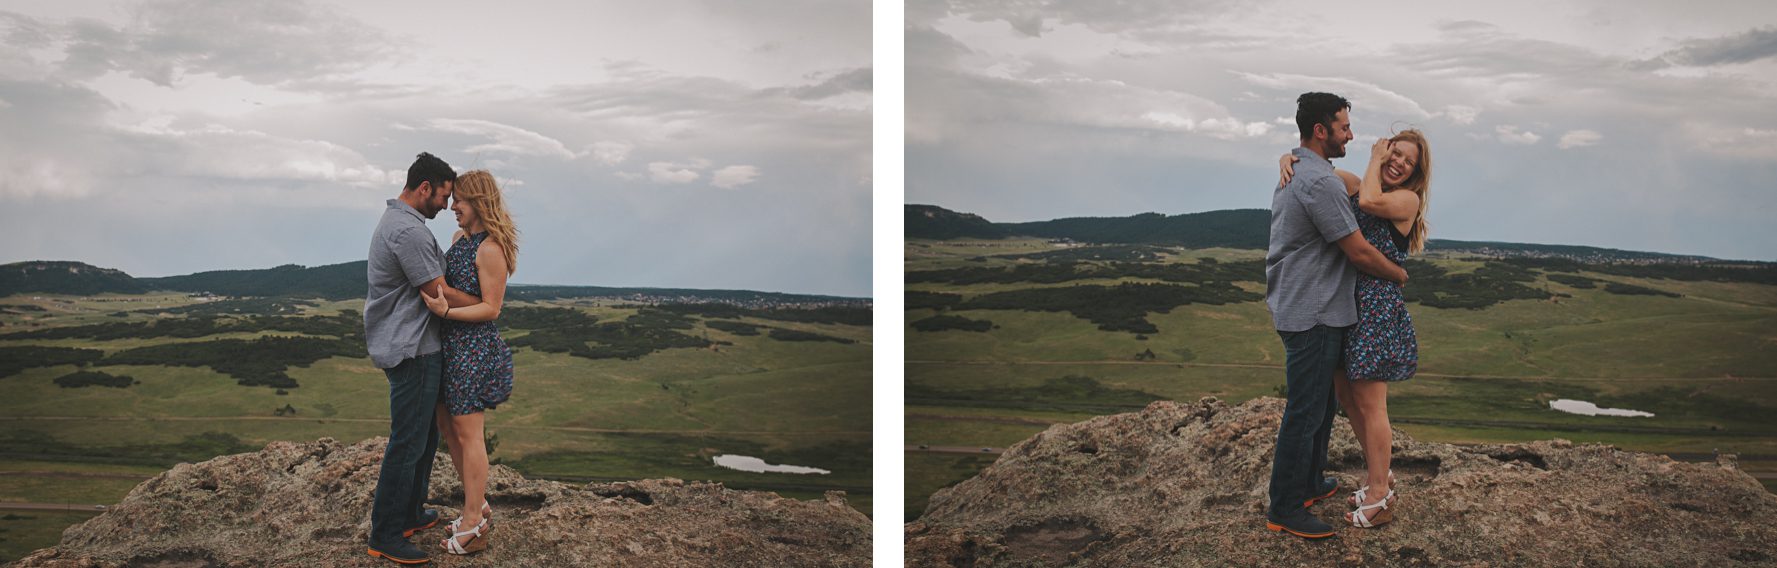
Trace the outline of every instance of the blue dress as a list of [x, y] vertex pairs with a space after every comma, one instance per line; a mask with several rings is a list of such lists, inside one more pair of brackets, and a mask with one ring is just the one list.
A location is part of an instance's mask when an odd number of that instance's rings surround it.
[[[499, 335], [497, 325], [492, 321], [474, 323], [446, 320], [443, 327], [442, 348], [444, 359], [445, 381], [443, 396], [451, 415], [464, 415], [483, 410], [491, 410], [509, 398], [513, 385], [513, 363], [511, 350]], [[446, 254], [446, 283], [451, 287], [466, 293], [479, 296], [481, 292], [476, 260], [478, 248], [488, 235], [486, 231], [456, 240]]]
[[[1359, 272], [1356, 284], [1356, 303], [1359, 319], [1347, 335], [1344, 348], [1348, 377], [1353, 380], [1401, 381], [1413, 377], [1417, 367], [1417, 340], [1412, 321], [1407, 311], [1400, 285]], [[1359, 196], [1351, 195], [1349, 200], [1364, 238], [1384, 255], [1398, 265], [1406, 260], [1406, 238], [1395, 229], [1392, 221], [1371, 215], [1361, 210], [1358, 205]]]

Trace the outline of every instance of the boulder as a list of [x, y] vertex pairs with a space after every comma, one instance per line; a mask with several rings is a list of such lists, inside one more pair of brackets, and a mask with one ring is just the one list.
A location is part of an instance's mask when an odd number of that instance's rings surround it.
[[[366, 555], [372, 499], [386, 439], [380, 437], [349, 445], [327, 438], [305, 443], [273, 442], [260, 452], [222, 456], [197, 464], [181, 464], [139, 485], [108, 511], [66, 530], [58, 546], [32, 553], [15, 565], [24, 567], [215, 566], [394, 566]], [[526, 479], [507, 466], [491, 466], [486, 493], [494, 512], [488, 550], [469, 557], [450, 557], [437, 544], [448, 535], [444, 522], [411, 538], [433, 557], [433, 566], [858, 566], [870, 563], [870, 519], [844, 503], [843, 492], [829, 492], [824, 502], [805, 502], [764, 492], [730, 490], [719, 484], [668, 479], [582, 484]], [[457, 518], [464, 496], [448, 455], [439, 454], [435, 463], [428, 502], [447, 520]]]
[[1274, 444], [1285, 401], [1267, 396], [1234, 407], [1209, 397], [1192, 404], [1160, 400], [1140, 411], [1054, 426], [1009, 448], [995, 463], [972, 478], [935, 493], [922, 517], [903, 526], [908, 566], [1006, 567], [1073, 566], [1777, 566], [1777, 498], [1727, 456], [1714, 463], [1681, 463], [1664, 456], [1554, 440], [1512, 445], [1459, 446], [1418, 441], [1396, 429], [1392, 467], [1397, 476], [1396, 521], [1376, 529], [1358, 529], [1342, 522], [1350, 492], [1363, 478], [1363, 457], [1344, 418], [1337, 418], [1329, 452], [1330, 472], [1342, 485], [1337, 497], [1319, 502], [1310, 511], [1336, 527], [1337, 537], [1315, 541], [1266, 530], [1264, 519]]

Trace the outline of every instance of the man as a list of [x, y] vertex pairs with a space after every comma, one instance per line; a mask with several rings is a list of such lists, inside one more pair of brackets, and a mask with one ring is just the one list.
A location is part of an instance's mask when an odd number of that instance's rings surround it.
[[1348, 100], [1332, 94], [1313, 92], [1300, 95], [1296, 117], [1302, 144], [1291, 152], [1299, 159], [1293, 179], [1274, 191], [1266, 269], [1267, 303], [1286, 350], [1287, 404], [1277, 437], [1266, 528], [1312, 539], [1333, 536], [1331, 527], [1307, 511], [1308, 504], [1336, 493], [1337, 482], [1322, 477], [1336, 404], [1332, 381], [1335, 370], [1343, 366], [1343, 341], [1346, 329], [1358, 322], [1354, 290], [1357, 269], [1380, 278], [1405, 283], [1408, 274], [1363, 239], [1342, 182], [1335, 173], [1329, 159], [1345, 156], [1344, 145], [1352, 139]]
[[[406, 539], [413, 534], [437, 524], [438, 512], [420, 509], [429, 492], [429, 484], [439, 433], [433, 410], [441, 398], [443, 367], [438, 323], [419, 296], [420, 288], [432, 290], [444, 284], [444, 258], [425, 222], [447, 207], [456, 174], [442, 159], [422, 152], [408, 171], [407, 182], [398, 198], [390, 199], [370, 243], [367, 272], [368, 290], [364, 312], [365, 334], [372, 363], [384, 370], [390, 386], [391, 428], [374, 496], [368, 554], [403, 564], [427, 563], [429, 556]], [[480, 299], [445, 286], [443, 290], [452, 307], [479, 304]]]

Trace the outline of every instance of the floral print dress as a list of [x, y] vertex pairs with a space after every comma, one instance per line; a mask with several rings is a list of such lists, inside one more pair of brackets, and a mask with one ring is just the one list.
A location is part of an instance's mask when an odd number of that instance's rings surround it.
[[[1417, 338], [1411, 318], [1407, 311], [1400, 284], [1358, 272], [1356, 286], [1356, 300], [1359, 320], [1347, 335], [1344, 348], [1348, 377], [1353, 380], [1401, 381], [1413, 377], [1417, 368]], [[1365, 239], [1396, 264], [1402, 264], [1407, 257], [1403, 242], [1391, 221], [1368, 214], [1358, 207], [1358, 195], [1351, 195], [1350, 203]]]
[[[510, 349], [500, 336], [495, 321], [473, 323], [445, 320], [442, 337], [445, 375], [444, 396], [446, 405], [452, 415], [464, 415], [483, 410], [491, 410], [508, 399], [512, 391], [514, 366]], [[458, 239], [446, 253], [446, 283], [453, 288], [478, 297], [481, 292], [476, 260], [477, 250], [488, 235], [486, 231]]]

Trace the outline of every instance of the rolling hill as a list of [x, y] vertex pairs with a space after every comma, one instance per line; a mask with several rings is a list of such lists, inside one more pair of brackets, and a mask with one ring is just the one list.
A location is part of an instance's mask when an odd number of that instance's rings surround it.
[[[31, 261], [0, 265], [0, 296], [33, 292], [74, 295], [133, 294], [151, 291], [205, 292], [226, 296], [323, 298], [330, 300], [361, 299], [365, 293], [366, 260], [312, 267], [290, 264], [267, 269], [228, 270], [210, 271], [178, 276], [136, 278], [122, 271], [71, 261]], [[649, 303], [667, 303], [719, 301], [761, 306], [788, 304], [851, 304], [867, 300], [860, 298], [738, 290], [627, 287], [532, 285], [514, 283], [508, 292], [515, 298], [531, 300], [604, 297], [632, 299]]]
[[0, 295], [7, 295], [36, 292], [87, 295], [110, 293], [128, 294], [145, 292], [150, 287], [120, 270], [101, 268], [79, 262], [59, 261], [36, 261], [0, 265]]
[[996, 225], [977, 215], [952, 211], [940, 207], [928, 205], [907, 205], [904, 209], [905, 230], [908, 237], [939, 239], [966, 238], [1002, 238], [1010, 235], [1005, 228]]
[[[1268, 240], [1270, 211], [1259, 209], [1223, 210], [1173, 215], [1149, 212], [1125, 217], [1075, 217], [1032, 222], [996, 223], [974, 214], [953, 211], [932, 205], [906, 205], [905, 238], [944, 240], [962, 238], [998, 239], [1019, 236], [1051, 238], [1103, 244], [1160, 244], [1199, 248], [1266, 249]], [[1499, 257], [1562, 258], [1586, 262], [1722, 262], [1712, 258], [1584, 246], [1433, 239], [1426, 244], [1429, 251], [1468, 253]]]
[[258, 270], [226, 270], [202, 272], [189, 275], [138, 279], [145, 284], [156, 289], [196, 292], [207, 292], [228, 296], [303, 296], [340, 300], [362, 297], [365, 293], [366, 260], [311, 268], [293, 264]]

